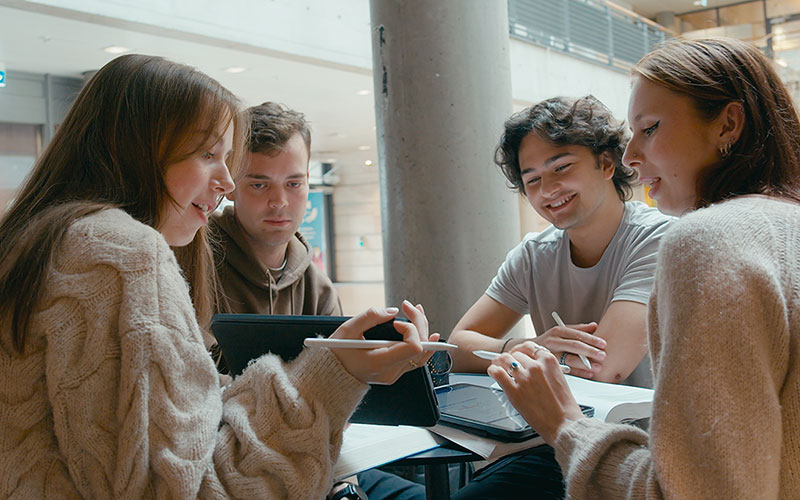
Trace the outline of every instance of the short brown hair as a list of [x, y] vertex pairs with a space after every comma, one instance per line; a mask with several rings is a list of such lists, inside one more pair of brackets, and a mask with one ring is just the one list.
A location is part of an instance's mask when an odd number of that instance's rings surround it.
[[758, 193], [800, 200], [800, 122], [791, 97], [769, 60], [753, 45], [738, 40], [721, 38], [693, 39], [677, 39], [665, 43], [639, 61], [633, 69], [633, 74], [689, 98], [702, 118], [713, 120], [730, 102], [740, 102], [744, 110], [745, 123], [740, 137], [726, 156], [700, 173], [696, 189], [696, 209], [737, 195]]
[[581, 98], [554, 97], [538, 103], [513, 115], [505, 122], [503, 135], [495, 152], [495, 163], [499, 166], [509, 183], [510, 187], [525, 196], [525, 187], [522, 180], [518, 154], [522, 140], [531, 133], [558, 146], [575, 145], [588, 147], [596, 157], [605, 152], [611, 155], [615, 168], [613, 176], [614, 187], [621, 201], [629, 200], [632, 196], [632, 187], [637, 177], [635, 170], [622, 164], [622, 157], [629, 138], [624, 123], [615, 119], [609, 109], [593, 96], [589, 95]]
[[245, 111], [250, 122], [250, 131], [248, 143], [248, 151], [255, 153], [261, 153], [272, 155], [282, 151], [287, 142], [298, 132], [303, 139], [310, 157], [310, 150], [311, 140], [310, 127], [303, 113], [291, 109], [282, 104], [271, 102], [266, 102], [249, 108]]

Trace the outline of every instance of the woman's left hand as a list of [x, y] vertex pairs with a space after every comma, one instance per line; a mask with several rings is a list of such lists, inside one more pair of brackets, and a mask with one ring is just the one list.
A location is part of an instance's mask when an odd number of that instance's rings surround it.
[[[366, 383], [391, 385], [406, 372], [423, 366], [434, 353], [430, 351], [424, 351], [419, 342], [426, 341], [437, 342], [441, 336], [437, 333], [428, 335], [428, 321], [421, 305], [414, 306], [409, 301], [404, 301], [401, 308], [410, 322], [398, 321], [393, 322], [394, 327], [403, 337], [403, 341], [392, 346], [372, 349], [331, 349], [343, 365], [353, 376]], [[331, 336], [331, 338], [352, 339], [363, 339], [363, 332], [370, 328], [393, 318], [397, 313], [398, 309], [379, 311], [372, 308], [344, 322]]]
[[557, 359], [547, 349], [534, 344], [529, 354], [521, 350], [503, 354], [492, 362], [487, 372], [503, 389], [510, 402], [525, 419], [543, 438], [548, 444], [552, 444], [563, 426], [584, 417], [568, 386]]

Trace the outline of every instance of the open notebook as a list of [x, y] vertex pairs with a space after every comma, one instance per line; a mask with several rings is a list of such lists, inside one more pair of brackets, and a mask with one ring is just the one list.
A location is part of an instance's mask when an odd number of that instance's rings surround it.
[[334, 468], [334, 477], [338, 480], [368, 469], [376, 467], [437, 447], [446, 440], [422, 427], [402, 426], [388, 426], [361, 424], [351, 424], [344, 431], [343, 442], [339, 458]]

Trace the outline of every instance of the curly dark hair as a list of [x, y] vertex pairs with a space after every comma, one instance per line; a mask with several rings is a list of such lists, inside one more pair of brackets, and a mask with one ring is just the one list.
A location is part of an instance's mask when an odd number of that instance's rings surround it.
[[616, 120], [608, 108], [592, 95], [579, 98], [555, 97], [538, 103], [511, 116], [504, 124], [504, 132], [495, 151], [495, 163], [499, 166], [509, 183], [509, 187], [525, 196], [525, 187], [522, 180], [518, 154], [522, 140], [532, 132], [556, 145], [579, 145], [588, 147], [596, 156], [607, 151], [611, 156], [615, 166], [613, 177], [614, 187], [621, 201], [626, 201], [632, 197], [632, 188], [638, 176], [633, 169], [622, 164], [622, 158], [629, 136], [623, 122]]
[[294, 134], [299, 133], [303, 139], [310, 155], [311, 134], [309, 124], [305, 118], [304, 114], [289, 108], [282, 104], [271, 102], [265, 102], [259, 105], [251, 107], [246, 110], [250, 124], [250, 133], [248, 141], [248, 151], [255, 153], [264, 153], [270, 155], [279, 153]]

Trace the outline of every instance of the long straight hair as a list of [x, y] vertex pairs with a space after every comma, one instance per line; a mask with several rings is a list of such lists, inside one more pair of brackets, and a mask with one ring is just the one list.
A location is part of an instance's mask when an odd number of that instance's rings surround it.
[[800, 122], [790, 94], [767, 58], [751, 44], [737, 40], [721, 38], [702, 39], [677, 39], [666, 43], [644, 57], [633, 69], [633, 73], [690, 99], [701, 116], [708, 120], [715, 119], [729, 102], [740, 102], [744, 108], [745, 124], [740, 138], [732, 147], [730, 153], [715, 164], [708, 167], [699, 175], [696, 190], [696, 209], [741, 194], [764, 194], [800, 201]]
[[[166, 186], [165, 173], [168, 167], [219, 141], [221, 132], [231, 123], [234, 128], [233, 156], [228, 163], [234, 177], [240, 167], [246, 136], [246, 123], [242, 116], [238, 99], [216, 81], [193, 68], [153, 56], [126, 55], [114, 59], [97, 72], [81, 91], [49, 145], [35, 166], [0, 224], [0, 320], [4, 336], [10, 331], [14, 348], [21, 353], [24, 349], [27, 329], [51, 260], [67, 229], [77, 219], [109, 207], [120, 208], [142, 223], [158, 228], [172, 199]], [[199, 323], [203, 324], [210, 319], [216, 286], [213, 261], [205, 230], [201, 229], [190, 244], [175, 253], [190, 285]]]

